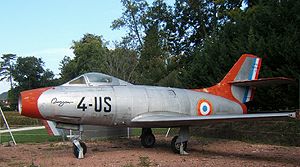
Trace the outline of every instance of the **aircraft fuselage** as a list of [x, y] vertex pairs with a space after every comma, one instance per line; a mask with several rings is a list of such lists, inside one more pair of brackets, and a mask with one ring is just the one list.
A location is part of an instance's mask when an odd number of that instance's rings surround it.
[[[111, 86], [89, 87], [60, 86], [51, 88], [43, 92], [38, 99], [38, 110], [44, 119], [60, 122], [75, 124], [87, 124], [113, 126], [125, 126], [129, 127], [136, 126], [130, 122], [135, 116], [149, 112], [159, 112], [164, 111], [189, 115], [195, 115], [204, 116], [216, 114], [242, 114], [243, 112], [241, 105], [235, 102], [222, 97], [203, 92], [199, 92], [191, 90], [174, 88], [133, 85], [128, 86]], [[209, 103], [207, 106], [199, 106], [202, 101]]]

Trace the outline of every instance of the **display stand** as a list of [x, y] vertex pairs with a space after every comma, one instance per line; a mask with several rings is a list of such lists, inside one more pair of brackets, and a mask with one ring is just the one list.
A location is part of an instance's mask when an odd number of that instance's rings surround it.
[[14, 137], [12, 133], [8, 123], [3, 112], [1, 106], [0, 109], [1, 115], [8, 130], [13, 141], [14, 145], [17, 145], [15, 141]]

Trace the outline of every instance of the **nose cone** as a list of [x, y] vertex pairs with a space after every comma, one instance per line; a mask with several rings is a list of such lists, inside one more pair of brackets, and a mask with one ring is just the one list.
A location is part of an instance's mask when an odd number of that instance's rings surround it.
[[20, 114], [24, 116], [35, 118], [43, 119], [43, 117], [40, 112], [38, 106], [38, 101], [41, 94], [47, 90], [51, 88], [52, 87], [48, 87], [46, 88], [42, 88], [25, 91], [21, 92], [18, 102], [18, 109]]

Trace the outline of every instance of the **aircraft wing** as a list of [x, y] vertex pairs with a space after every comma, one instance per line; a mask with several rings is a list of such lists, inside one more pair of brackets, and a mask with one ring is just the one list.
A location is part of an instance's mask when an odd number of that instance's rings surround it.
[[279, 85], [284, 84], [290, 84], [296, 82], [292, 79], [283, 77], [275, 77], [273, 78], [262, 78], [254, 80], [240, 80], [229, 82], [229, 84], [231, 84], [235, 86], [251, 86], [255, 87], [262, 86]]
[[221, 115], [199, 116], [191, 116], [183, 114], [170, 112], [151, 112], [153, 113], [148, 113], [142, 114], [132, 119], [131, 122], [134, 125], [148, 127], [167, 127], [188, 126], [193, 126], [200, 125], [205, 122], [211, 122], [226, 121], [239, 120], [260, 119], [264, 119], [285, 118], [294, 118], [298, 117], [296, 112], [275, 113], [271, 113], [249, 114], [243, 114]]

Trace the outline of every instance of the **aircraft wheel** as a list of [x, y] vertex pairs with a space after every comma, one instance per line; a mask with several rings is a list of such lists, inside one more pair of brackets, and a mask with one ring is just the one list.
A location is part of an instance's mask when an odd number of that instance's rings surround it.
[[[79, 156], [79, 149], [73, 142], [73, 152], [75, 157], [78, 158]], [[79, 140], [80, 145], [83, 149], [83, 155], [85, 155], [87, 151], [87, 147], [85, 143], [80, 141]]]
[[141, 144], [146, 148], [152, 148], [154, 146], [155, 142], [155, 136], [152, 134], [145, 134], [141, 136]]
[[[175, 138], [174, 136], [171, 142], [171, 147], [173, 152], [179, 154], [180, 152], [180, 144], [182, 143], [179, 143], [175, 144], [178, 137], [179, 136], [175, 136]], [[183, 147], [184, 151], [186, 151], [187, 145], [187, 141], [185, 142], [183, 142]]]

